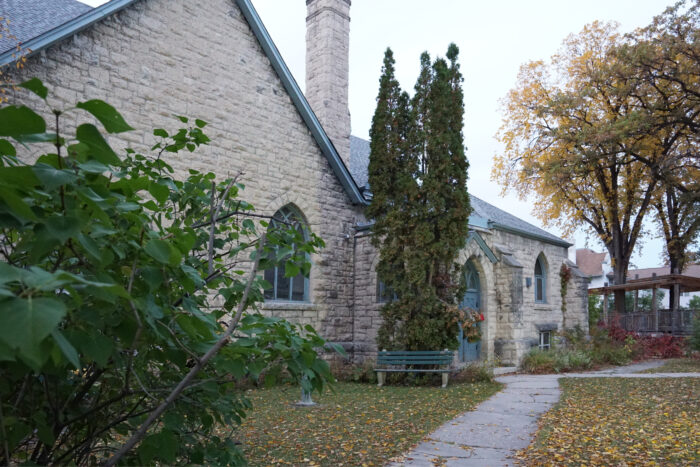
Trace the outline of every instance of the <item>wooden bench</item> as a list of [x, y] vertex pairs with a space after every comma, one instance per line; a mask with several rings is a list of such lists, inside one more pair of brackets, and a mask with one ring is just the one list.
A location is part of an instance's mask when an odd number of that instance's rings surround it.
[[[377, 367], [375, 371], [377, 372], [378, 386], [380, 387], [385, 383], [386, 372], [427, 373], [442, 373], [442, 387], [444, 388], [448, 385], [449, 371], [449, 365], [453, 362], [454, 352], [449, 350], [439, 351], [388, 351], [384, 350], [378, 352], [377, 359]], [[425, 368], [436, 365], [441, 367], [435, 368]]]

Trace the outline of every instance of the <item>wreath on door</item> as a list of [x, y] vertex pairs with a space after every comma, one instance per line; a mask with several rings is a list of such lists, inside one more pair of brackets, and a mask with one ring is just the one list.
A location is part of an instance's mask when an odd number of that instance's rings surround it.
[[485, 320], [483, 313], [472, 308], [465, 308], [460, 310], [462, 313], [461, 328], [462, 326], [463, 333], [469, 343], [480, 342], [482, 335], [479, 323]]

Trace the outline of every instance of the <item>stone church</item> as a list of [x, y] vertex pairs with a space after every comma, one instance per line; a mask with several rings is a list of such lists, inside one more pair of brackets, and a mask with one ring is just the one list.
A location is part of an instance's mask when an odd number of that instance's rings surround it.
[[[368, 142], [351, 136], [348, 103], [348, 67], [351, 0], [307, 0], [306, 96], [302, 92], [249, 0], [113, 0], [93, 9], [71, 0], [0, 0], [0, 16], [9, 17], [16, 37], [30, 53], [16, 80], [37, 76], [50, 88], [50, 105], [65, 109], [84, 99], [102, 99], [114, 105], [135, 130], [110, 141], [116, 147], [130, 146], [144, 150], [153, 145], [152, 128], [177, 128], [176, 114], [205, 119], [212, 142], [191, 157], [170, 161], [176, 170], [186, 173], [188, 168], [215, 172], [223, 177], [245, 171], [245, 198], [264, 214], [300, 219], [327, 243], [324, 250], [313, 256], [310, 277], [285, 278], [279, 271], [266, 271], [266, 277], [273, 285], [263, 306], [264, 312], [314, 326], [326, 339], [343, 344], [355, 362], [374, 355], [383, 296], [375, 271], [378, 255], [370, 243], [371, 223], [363, 214], [371, 188], [367, 184]], [[553, 332], [577, 325], [587, 329], [586, 279], [567, 258], [568, 243], [473, 196], [469, 238], [458, 260], [466, 265], [468, 289], [462, 305], [480, 309], [485, 317], [480, 344], [461, 343], [458, 360], [494, 359], [515, 365], [531, 347], [549, 347]], [[4, 39], [0, 41], [0, 65], [10, 64], [16, 59], [14, 45]], [[566, 297], [561, 297], [560, 269], [565, 262], [574, 271]], [[28, 100], [26, 94], [10, 94], [10, 99]]]

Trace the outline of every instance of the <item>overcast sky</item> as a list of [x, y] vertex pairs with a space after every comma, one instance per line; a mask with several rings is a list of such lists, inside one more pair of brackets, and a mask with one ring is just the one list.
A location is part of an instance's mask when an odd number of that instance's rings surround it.
[[[353, 135], [367, 139], [374, 109], [383, 54], [387, 46], [394, 51], [397, 76], [403, 88], [412, 92], [418, 70], [420, 53], [427, 50], [433, 57], [445, 54], [449, 42], [454, 42], [460, 47], [460, 62], [464, 76], [465, 112], [465, 143], [470, 164], [468, 187], [471, 193], [538, 226], [543, 226], [543, 222], [530, 215], [532, 204], [513, 195], [501, 196], [501, 187], [490, 180], [493, 155], [501, 150], [494, 136], [501, 123], [499, 102], [515, 83], [519, 65], [531, 60], [547, 59], [556, 52], [566, 35], [580, 32], [584, 25], [595, 20], [619, 22], [621, 31], [626, 32], [647, 24], [670, 4], [671, 0], [490, 0], [351, 0], [350, 81], [349, 97]], [[300, 86], [304, 89], [306, 1], [302, 0], [251, 0]], [[648, 239], [638, 246], [633, 262], [636, 267], [654, 267], [662, 262], [663, 241]], [[575, 237], [576, 247], [586, 246], [602, 251], [602, 245], [580, 232]], [[559, 235], [561, 231], [548, 225], [547, 230]], [[85, 0], [95, 6], [105, 2]]]

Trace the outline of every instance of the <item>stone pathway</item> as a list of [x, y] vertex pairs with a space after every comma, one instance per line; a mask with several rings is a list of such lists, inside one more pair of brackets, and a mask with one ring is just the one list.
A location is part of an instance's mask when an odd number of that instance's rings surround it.
[[558, 378], [563, 377], [631, 377], [648, 378], [671, 377], [700, 377], [700, 373], [661, 373], [639, 374], [644, 370], [660, 366], [665, 362], [653, 361], [588, 373], [571, 373], [560, 375], [506, 375], [495, 378], [506, 385], [504, 389], [481, 404], [473, 411], [463, 414], [440, 427], [403, 458], [403, 462], [390, 464], [392, 467], [401, 466], [431, 467], [435, 465], [481, 467], [510, 466], [514, 465], [511, 458], [516, 451], [527, 447], [536, 431], [538, 418], [555, 404], [560, 396]]

